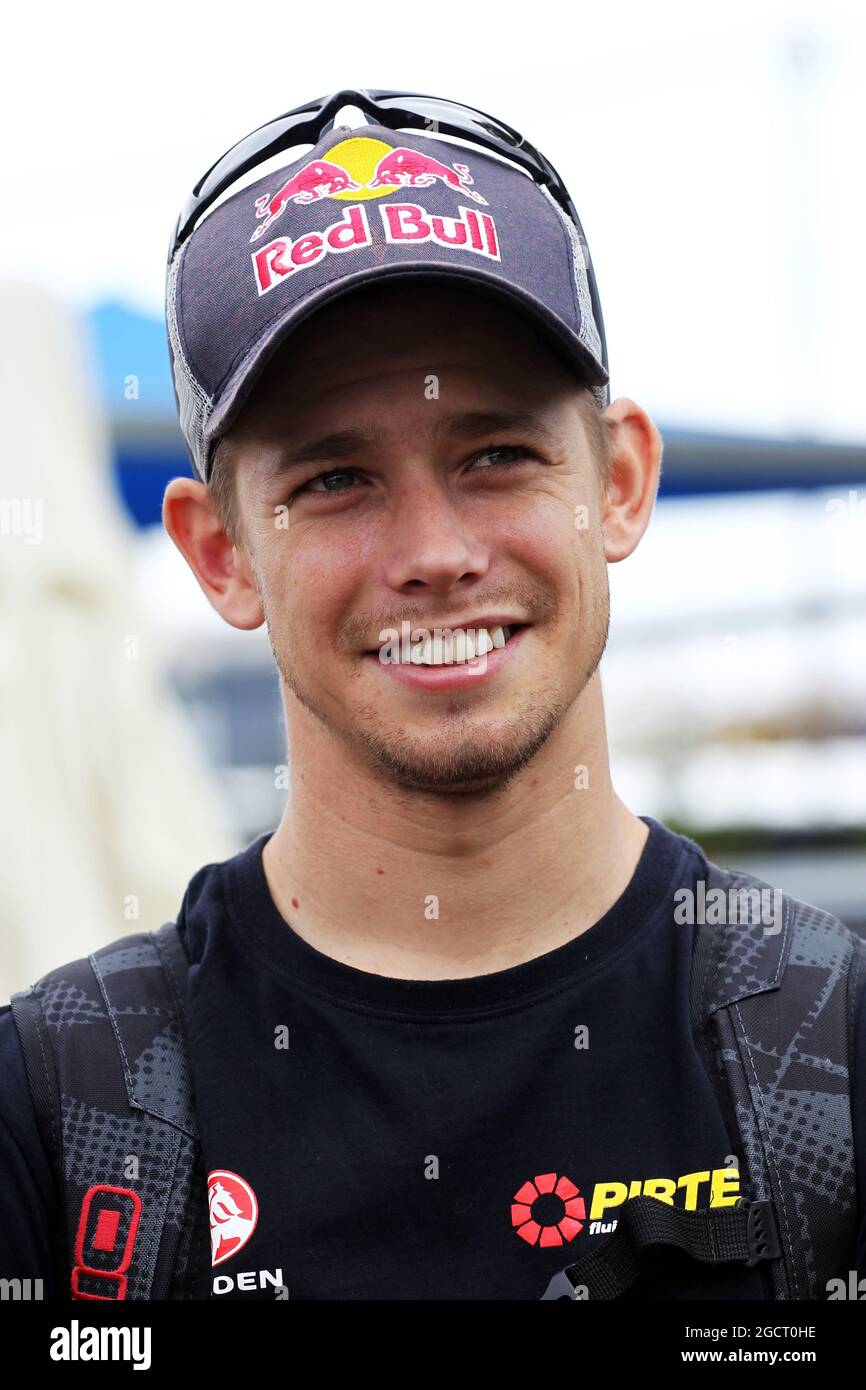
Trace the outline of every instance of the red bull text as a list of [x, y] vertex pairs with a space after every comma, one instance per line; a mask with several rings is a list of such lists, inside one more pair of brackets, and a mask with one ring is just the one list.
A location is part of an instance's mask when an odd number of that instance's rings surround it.
[[[364, 203], [354, 203], [346, 207], [342, 215], [321, 231], [308, 231], [296, 238], [280, 237], [272, 240], [251, 255], [258, 294], [263, 295], [294, 273], [317, 263], [327, 254], [342, 254], [373, 246], [373, 241]], [[488, 259], [501, 260], [498, 239], [493, 215], [460, 205], [456, 216], [433, 215], [418, 203], [390, 203], [379, 205], [385, 241], [393, 245], [411, 247], [422, 241], [432, 241], [445, 248], [467, 250]]]

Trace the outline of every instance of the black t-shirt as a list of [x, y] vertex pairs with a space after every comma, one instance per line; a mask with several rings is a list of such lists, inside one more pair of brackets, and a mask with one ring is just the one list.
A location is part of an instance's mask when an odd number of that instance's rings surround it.
[[[298, 936], [273, 904], [260, 860], [267, 834], [226, 862], [201, 868], [187, 888], [177, 923], [190, 959], [187, 1018], [194, 1088], [215, 1229], [214, 1297], [313, 1299], [540, 1299], [552, 1276], [609, 1238], [622, 1202], [642, 1192], [671, 1196], [675, 1205], [698, 1209], [737, 1196], [732, 1143], [691, 1034], [688, 1001], [693, 928], [674, 924], [674, 893], [705, 876], [703, 853], [694, 842], [645, 817], [650, 833], [635, 873], [621, 897], [590, 929], [563, 946], [510, 969], [464, 980], [404, 981], [365, 973], [322, 954]], [[48, 1254], [58, 1201], [34, 1124], [17, 1036], [8, 1009], [0, 1012], [0, 1235], [3, 1276], [44, 1277], [48, 1297], [56, 1291]], [[701, 1266], [684, 1255], [665, 1251], [628, 1297], [761, 1299], [770, 1296], [764, 1267]], [[866, 1028], [859, 1019], [854, 1080], [860, 1226], [858, 1271], [866, 1275], [864, 1200]]]

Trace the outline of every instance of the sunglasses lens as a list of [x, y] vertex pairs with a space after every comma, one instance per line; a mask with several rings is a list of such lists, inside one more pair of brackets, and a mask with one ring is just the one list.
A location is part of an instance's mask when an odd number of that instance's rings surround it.
[[197, 199], [209, 196], [234, 169], [239, 169], [250, 160], [254, 160], [273, 143], [310, 119], [311, 111], [303, 111], [274, 121], [247, 136], [222, 156], [202, 178], [193, 190]]
[[[321, 126], [315, 120], [329, 99], [322, 98], [285, 114], [246, 136], [222, 156], [199, 180], [181, 213], [170, 253], [172, 258], [178, 246], [213, 202], [256, 165], [291, 148], [293, 132], [297, 132], [296, 144], [315, 143], [320, 137]], [[518, 163], [538, 175], [543, 172], [530, 148], [526, 148], [521, 136], [512, 128], [480, 111], [449, 100], [412, 93], [376, 91], [364, 94], [370, 105], [363, 103], [364, 112], [375, 122], [377, 110], [392, 128], [428, 129], [434, 133], [441, 124], [468, 138], [498, 150], [507, 157], [512, 150]], [[401, 113], [408, 118], [401, 122]]]
[[482, 134], [516, 145], [521, 141], [519, 135], [509, 127], [482, 112], [447, 100], [407, 93], [391, 97], [377, 97], [378, 105], [389, 110], [398, 110], [407, 105], [409, 110], [430, 123], [431, 129], [439, 122], [456, 124], [469, 129], [475, 128]]

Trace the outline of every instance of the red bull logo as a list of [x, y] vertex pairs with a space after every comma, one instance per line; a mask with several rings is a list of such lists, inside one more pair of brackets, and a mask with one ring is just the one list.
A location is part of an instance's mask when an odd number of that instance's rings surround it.
[[[308, 232], [295, 239], [283, 237], [272, 240], [251, 256], [259, 296], [267, 293], [288, 277], [316, 264], [326, 255], [347, 253], [365, 247], [375, 249], [364, 205], [352, 204], [341, 216], [322, 231]], [[382, 217], [384, 240], [389, 244], [411, 248], [419, 242], [430, 241], [452, 250], [456, 248], [499, 261], [500, 257], [495, 223], [491, 215], [461, 205], [456, 216], [434, 215], [417, 203], [390, 203], [378, 209]]]
[[264, 195], [257, 199], [255, 204], [257, 217], [265, 219], [252, 235], [251, 241], [257, 240], [280, 215], [289, 201], [299, 204], [306, 204], [347, 191], [356, 191], [361, 188], [340, 165], [327, 161], [319, 161], [306, 165], [280, 188], [274, 196]]
[[361, 136], [338, 142], [329, 152], [328, 158], [312, 161], [293, 174], [275, 193], [262, 195], [255, 201], [255, 213], [261, 224], [253, 232], [250, 242], [258, 241], [280, 216], [288, 204], [307, 205], [325, 198], [343, 200], [349, 197], [365, 199], [382, 197], [406, 187], [425, 188], [439, 181], [478, 204], [488, 206], [485, 198], [476, 190], [467, 164], [458, 162], [448, 165], [426, 153], [405, 147], [391, 147], [381, 140]]
[[457, 163], [449, 166], [422, 152], [406, 148], [396, 148], [378, 164], [374, 178], [368, 186], [374, 188], [385, 187], [392, 188], [395, 184], [405, 187], [428, 187], [438, 179], [479, 203], [486, 205], [486, 200], [476, 191], [469, 187], [473, 182], [467, 164]]

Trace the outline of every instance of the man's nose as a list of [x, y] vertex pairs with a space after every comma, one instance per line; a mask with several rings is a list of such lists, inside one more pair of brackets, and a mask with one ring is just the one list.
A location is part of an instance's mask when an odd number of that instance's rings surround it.
[[489, 550], [474, 531], [464, 509], [439, 485], [429, 480], [423, 483], [417, 482], [402, 488], [391, 512], [387, 533], [383, 538], [384, 578], [390, 588], [400, 590], [411, 584], [421, 584], [440, 589], [448, 589], [465, 577], [481, 577], [489, 568]]

